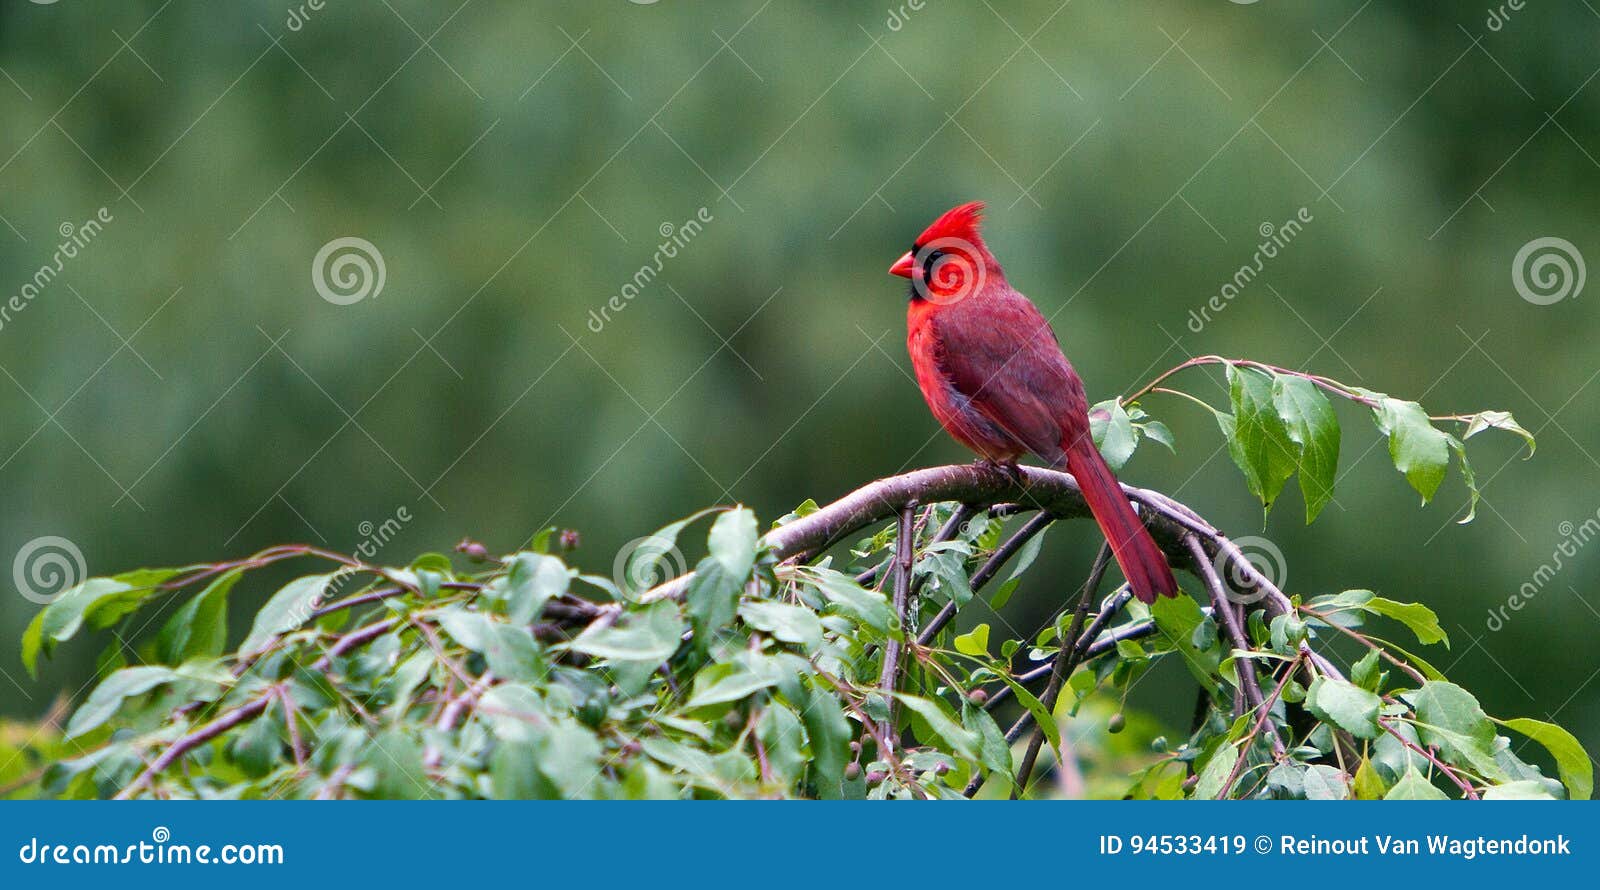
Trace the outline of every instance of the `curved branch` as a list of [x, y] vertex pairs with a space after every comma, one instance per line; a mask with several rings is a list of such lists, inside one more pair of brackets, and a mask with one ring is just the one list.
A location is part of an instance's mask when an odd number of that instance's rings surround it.
[[[877, 480], [804, 517], [792, 521], [767, 533], [761, 542], [782, 561], [812, 551], [878, 521], [894, 516], [908, 503], [952, 501], [978, 507], [1019, 502], [1044, 511], [1059, 519], [1079, 518], [1091, 515], [1076, 480], [1069, 473], [1024, 465], [1015, 474], [978, 464], [933, 467]], [[1189, 559], [1180, 541], [1184, 532], [1195, 532], [1214, 543], [1221, 534], [1187, 508], [1158, 493], [1123, 485], [1124, 493], [1150, 514], [1146, 525], [1169, 560], [1181, 565]], [[642, 595], [645, 601], [682, 596], [694, 574], [689, 573], [659, 585]]]

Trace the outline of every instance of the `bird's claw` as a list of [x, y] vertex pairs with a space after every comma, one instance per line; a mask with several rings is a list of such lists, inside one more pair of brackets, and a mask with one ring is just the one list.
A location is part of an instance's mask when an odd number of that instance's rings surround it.
[[986, 458], [981, 458], [974, 463], [986, 471], [998, 473], [1019, 484], [1026, 482], [1023, 472], [1015, 461], [997, 461]]

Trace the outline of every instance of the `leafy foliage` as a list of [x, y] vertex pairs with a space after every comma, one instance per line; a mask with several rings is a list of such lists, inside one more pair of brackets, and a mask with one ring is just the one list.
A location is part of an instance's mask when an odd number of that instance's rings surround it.
[[[707, 511], [662, 529], [649, 539], [669, 549], [709, 516], [704, 557], [680, 587], [641, 591], [572, 568], [541, 533], [527, 548], [464, 571], [442, 553], [387, 567], [301, 545], [273, 548], [242, 560], [89, 579], [39, 612], [22, 640], [26, 668], [87, 629], [123, 627], [149, 609], [171, 610], [161, 629], [139, 648], [140, 665], [102, 658], [102, 678], [57, 732], [0, 734], [6, 795], [216, 797], [709, 797], [928, 798], [1052, 794], [1057, 787], [1028, 781], [1040, 744], [1068, 793], [1154, 798], [1416, 799], [1442, 797], [1589, 797], [1593, 770], [1579, 741], [1551, 722], [1490, 718], [1474, 697], [1417, 656], [1366, 632], [1368, 621], [1391, 621], [1423, 646], [1450, 645], [1432, 609], [1359, 591], [1293, 593], [1247, 612], [1203, 570], [1198, 593], [1145, 604], [1086, 585], [1084, 612], [1067, 602], [1054, 621], [1026, 636], [1010, 631], [1002, 612], [1038, 554], [1047, 522], [1030, 521], [1008, 542], [1005, 527], [1018, 507], [938, 503], [917, 508], [905, 541], [896, 522], [866, 527], [844, 553], [776, 554], [747, 508]], [[1290, 477], [1298, 475], [1310, 522], [1332, 497], [1341, 434], [1326, 393], [1339, 393], [1371, 410], [1398, 468], [1425, 499], [1435, 492], [1454, 452], [1471, 486], [1461, 441], [1488, 427], [1524, 434], [1507, 413], [1444, 417], [1466, 425], [1460, 440], [1438, 429], [1417, 404], [1254, 363], [1223, 360], [1229, 385], [1229, 411], [1213, 409], [1250, 490], [1268, 509]], [[1126, 705], [1131, 692], [1160, 662], [1175, 660], [1194, 678], [1199, 699], [1194, 725], [1177, 741]], [[1095, 407], [1095, 432], [1108, 459], [1121, 466], [1146, 438], [1173, 447], [1171, 432], [1137, 405], [1117, 400]], [[235, 650], [227, 651], [230, 597], [267, 567], [294, 558], [319, 565], [268, 596]], [[939, 617], [978, 601], [1001, 616], [958, 633]], [[1559, 782], [1522, 758], [1527, 743], [1538, 744], [1558, 766]], [[1332, 641], [1354, 642], [1360, 657], [1343, 670], [1330, 659]], [[818, 511], [810, 501], [774, 525], [779, 528]]]

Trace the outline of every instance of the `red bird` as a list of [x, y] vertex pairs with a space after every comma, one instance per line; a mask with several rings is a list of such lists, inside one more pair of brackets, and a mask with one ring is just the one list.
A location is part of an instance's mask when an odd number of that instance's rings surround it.
[[911, 280], [907, 343], [919, 386], [935, 418], [950, 435], [991, 463], [1013, 467], [1017, 458], [1028, 452], [1073, 475], [1135, 596], [1149, 604], [1159, 595], [1176, 595], [1177, 585], [1164, 556], [1135, 513], [1092, 439], [1084, 386], [1063, 353], [1046, 319], [1026, 297], [1012, 288], [980, 235], [981, 201], [955, 207], [934, 221], [889, 271]]

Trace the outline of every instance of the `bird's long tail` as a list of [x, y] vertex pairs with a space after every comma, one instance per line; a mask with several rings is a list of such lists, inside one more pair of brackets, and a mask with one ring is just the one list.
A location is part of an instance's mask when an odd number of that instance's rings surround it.
[[1076, 478], [1096, 522], [1109, 543], [1115, 558], [1136, 597], [1145, 603], [1152, 603], [1158, 595], [1176, 595], [1177, 585], [1165, 557], [1131, 507], [1116, 478], [1088, 435], [1081, 435], [1066, 443], [1068, 469]]

